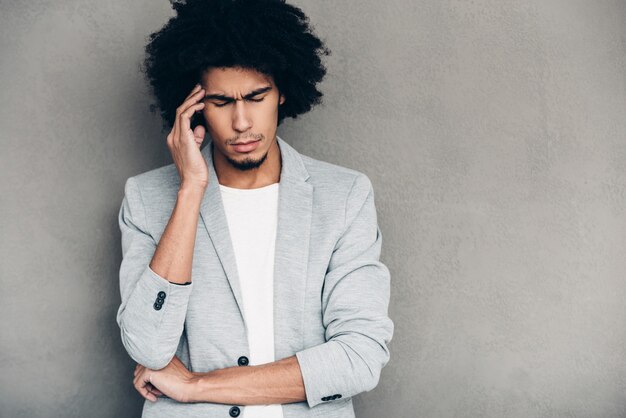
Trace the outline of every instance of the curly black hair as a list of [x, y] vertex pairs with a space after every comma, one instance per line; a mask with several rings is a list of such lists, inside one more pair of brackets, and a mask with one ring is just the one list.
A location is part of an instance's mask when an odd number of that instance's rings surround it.
[[[281, 0], [169, 0], [176, 13], [161, 30], [151, 34], [145, 48], [146, 58], [140, 67], [153, 91], [157, 103], [149, 105], [151, 112], [155, 114], [158, 108], [163, 119], [163, 129], [171, 128], [174, 123], [176, 110], [195, 85], [200, 82], [202, 73], [208, 68], [239, 67], [255, 70], [272, 77], [280, 93], [284, 94], [286, 100], [278, 109], [278, 125], [287, 117], [295, 117], [307, 112], [315, 105], [321, 103], [322, 94], [316, 86], [326, 74], [326, 69], [322, 62], [322, 55], [329, 55], [330, 51], [314, 33], [307, 17], [302, 10]], [[192, 128], [198, 124], [204, 124], [203, 117], [192, 119]]]

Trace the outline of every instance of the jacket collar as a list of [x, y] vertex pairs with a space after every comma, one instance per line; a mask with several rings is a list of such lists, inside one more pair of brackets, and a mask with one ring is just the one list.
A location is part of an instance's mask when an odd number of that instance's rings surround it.
[[[309, 252], [309, 241], [312, 211], [313, 186], [305, 180], [310, 177], [300, 154], [277, 135], [277, 140], [281, 156], [281, 170], [279, 182], [279, 195], [274, 267], [274, 317], [275, 355], [278, 360], [301, 348], [298, 344], [303, 341], [292, 337], [301, 333], [302, 327], [301, 319], [304, 308], [305, 287]], [[245, 325], [245, 321], [242, 296], [234, 252], [213, 161], [210, 141], [201, 151], [206, 161], [209, 172], [209, 183], [200, 208], [200, 215], [224, 270]]]

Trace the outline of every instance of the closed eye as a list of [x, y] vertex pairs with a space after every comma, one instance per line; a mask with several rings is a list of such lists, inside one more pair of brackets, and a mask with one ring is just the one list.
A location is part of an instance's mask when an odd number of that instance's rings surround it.
[[[226, 101], [228, 102], [218, 103], [212, 103], [217, 107], [223, 107], [231, 103], [233, 103], [233, 101]], [[247, 101], [258, 102], [259, 102], [263, 101], [265, 97], [261, 97], [263, 98], [256, 99], [248, 98]]]
[[[223, 107], [230, 103], [234, 102], [236, 100], [232, 97], [230, 97], [220, 93], [213, 94], [209, 94], [205, 95], [204, 100], [214, 100], [218, 102], [211, 102], [214, 106], [219, 107]], [[251, 92], [243, 96], [243, 99], [247, 101], [260, 102], [264, 100], [265, 96], [257, 99], [253, 98], [265, 93], [266, 93], [272, 90], [272, 86], [265, 86], [254, 90]]]

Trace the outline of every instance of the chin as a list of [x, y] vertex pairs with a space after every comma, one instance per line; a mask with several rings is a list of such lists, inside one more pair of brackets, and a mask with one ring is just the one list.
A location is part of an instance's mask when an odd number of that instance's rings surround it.
[[257, 149], [244, 155], [240, 154], [236, 154], [236, 156], [227, 156], [227, 160], [233, 167], [243, 171], [254, 169], [259, 167], [263, 164], [267, 157], [268, 151]]

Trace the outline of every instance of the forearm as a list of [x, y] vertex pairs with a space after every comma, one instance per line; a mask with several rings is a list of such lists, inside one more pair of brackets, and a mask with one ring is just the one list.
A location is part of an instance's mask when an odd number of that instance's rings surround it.
[[305, 390], [299, 365], [295, 355], [281, 360], [261, 365], [251, 366], [237, 366], [217, 370], [203, 374], [194, 373], [190, 397], [190, 402], [207, 402], [227, 404], [246, 405], [279, 404], [298, 402], [306, 400]]
[[[167, 263], [161, 266], [159, 260], [163, 255], [166, 262], [168, 253], [175, 253], [176, 249], [168, 250], [168, 236], [172, 234], [177, 235], [176, 225], [178, 217], [192, 217], [201, 201], [200, 193], [194, 194], [184, 190], [179, 193], [180, 197], [176, 212], [172, 211], [172, 224], [162, 241], [159, 252], [155, 258], [157, 247], [154, 232], [150, 229], [142, 195], [133, 177], [126, 181], [125, 194], [118, 217], [122, 238], [122, 249], [123, 257], [120, 269], [120, 291], [122, 302], [118, 310], [117, 321], [120, 327], [122, 341], [130, 356], [139, 363], [152, 369], [159, 369], [165, 367], [175, 354], [183, 329], [192, 285], [184, 286], [168, 281]], [[188, 244], [194, 246], [198, 215], [194, 215], [196, 220], [187, 221], [184, 225], [194, 224]], [[174, 280], [189, 280], [184, 277], [171, 275]], [[154, 258], [157, 265], [149, 266]]]
[[153, 256], [150, 267], [155, 273], [173, 283], [183, 284], [191, 281], [191, 271], [200, 207], [204, 193], [204, 189], [197, 186], [184, 186], [179, 189], [177, 201], [170, 218]]

